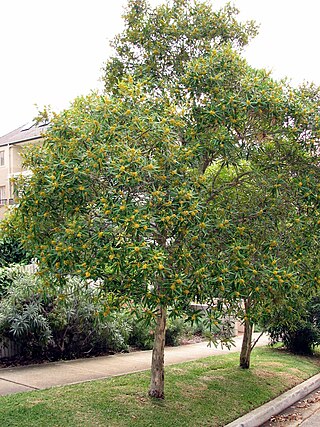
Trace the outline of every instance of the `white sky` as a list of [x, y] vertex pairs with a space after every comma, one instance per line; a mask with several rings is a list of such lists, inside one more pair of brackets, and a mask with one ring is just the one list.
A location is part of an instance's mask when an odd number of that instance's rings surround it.
[[[41, 109], [44, 105], [51, 105], [55, 111], [66, 108], [76, 96], [85, 94], [100, 86], [101, 69], [111, 51], [107, 42], [122, 29], [121, 12], [126, 0], [1, 0], [0, 4], [0, 53], [1, 67], [0, 90], [0, 136], [33, 119], [37, 112], [34, 103]], [[241, 10], [240, 19], [253, 19], [260, 23], [260, 34], [247, 49], [245, 55], [251, 65], [271, 69], [276, 78], [288, 77], [292, 78], [292, 83], [297, 84], [307, 80], [320, 85], [319, 29], [320, 0], [235, 0], [231, 1]], [[218, 7], [225, 4], [225, 0], [210, 0]], [[151, 0], [151, 4], [159, 4], [162, 0]]]

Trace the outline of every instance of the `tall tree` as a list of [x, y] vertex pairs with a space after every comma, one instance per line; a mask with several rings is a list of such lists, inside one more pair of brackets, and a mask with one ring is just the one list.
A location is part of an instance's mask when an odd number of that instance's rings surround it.
[[[271, 154], [283, 158], [290, 155], [290, 141], [297, 141], [304, 147], [315, 147], [318, 136], [317, 110], [312, 110], [317, 93], [309, 88], [295, 94], [282, 82], [274, 82], [266, 71], [252, 69], [239, 55], [240, 50], [257, 31], [253, 23], [240, 24], [236, 19], [237, 10], [229, 6], [215, 13], [208, 3], [174, 0], [154, 9], [144, 0], [130, 0], [125, 17], [125, 31], [114, 40], [115, 55], [107, 62], [104, 76], [106, 91], [111, 97], [94, 95], [76, 100], [72, 108], [56, 118], [42, 148], [30, 152], [27, 163], [34, 173], [28, 185], [22, 187], [20, 207], [14, 212], [16, 225], [41, 262], [43, 273], [52, 272], [59, 281], [69, 274], [81, 275], [90, 280], [99, 279], [102, 293], [108, 293], [104, 309], [106, 316], [114, 306], [142, 301], [148, 314], [158, 320], [153, 354], [150, 396], [160, 397], [164, 396], [163, 365], [163, 347], [167, 311], [178, 315], [189, 310], [189, 303], [195, 299], [202, 300], [211, 296], [222, 298], [231, 305], [248, 294], [238, 290], [246, 283], [244, 278], [229, 272], [229, 264], [247, 275], [253, 274], [252, 260], [261, 263], [261, 282], [266, 282], [269, 258], [263, 262], [263, 252], [254, 251], [250, 238], [260, 243], [279, 231], [270, 221], [265, 225], [255, 211], [254, 200], [270, 209], [268, 215], [294, 214], [293, 206], [288, 199], [289, 210], [274, 197], [275, 172], [273, 166], [282, 174], [281, 163], [269, 163]], [[233, 230], [236, 238], [246, 236], [246, 247], [235, 250], [235, 239], [226, 230]], [[285, 179], [294, 175], [291, 160], [284, 165]], [[240, 233], [247, 216], [254, 229]], [[220, 311], [214, 306], [211, 316], [212, 322], [219, 318]]]

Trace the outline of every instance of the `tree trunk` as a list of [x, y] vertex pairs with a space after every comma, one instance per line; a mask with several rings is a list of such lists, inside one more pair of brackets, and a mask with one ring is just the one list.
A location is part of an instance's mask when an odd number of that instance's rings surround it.
[[149, 393], [149, 396], [161, 399], [165, 398], [164, 397], [164, 350], [165, 342], [166, 320], [166, 307], [159, 306], [157, 319], [157, 323], [155, 332], [153, 348], [152, 356], [151, 375], [151, 381]]
[[245, 322], [244, 334], [242, 344], [240, 356], [240, 367], [243, 369], [249, 369], [250, 365], [250, 361], [251, 351], [253, 326], [248, 319]]

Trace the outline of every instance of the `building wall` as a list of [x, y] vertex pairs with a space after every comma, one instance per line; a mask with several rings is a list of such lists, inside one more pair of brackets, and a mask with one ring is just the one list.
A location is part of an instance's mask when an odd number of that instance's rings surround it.
[[18, 173], [22, 171], [22, 159], [21, 154], [23, 151], [23, 147], [19, 144], [14, 145], [10, 146], [10, 168], [9, 173], [11, 174]]
[[[0, 187], [4, 187], [5, 189], [5, 195], [4, 199], [8, 200], [10, 195], [9, 175], [10, 173], [10, 147], [8, 146], [3, 146], [1, 147], [0, 148], [0, 152], [4, 152], [4, 165], [0, 165]], [[4, 201], [3, 199], [1, 203], [5, 202]]]
[[41, 144], [42, 139], [40, 137], [39, 139], [30, 141], [26, 141], [19, 143], [0, 146], [0, 153], [4, 150], [4, 165], [0, 165], [0, 200], [1, 198], [1, 193], [5, 192], [4, 193], [5, 197], [0, 201], [0, 220], [3, 218], [9, 207], [14, 201], [13, 187], [11, 182], [11, 178], [15, 175], [20, 173], [24, 171], [22, 164], [23, 162], [22, 154], [25, 150], [28, 145], [33, 144]]

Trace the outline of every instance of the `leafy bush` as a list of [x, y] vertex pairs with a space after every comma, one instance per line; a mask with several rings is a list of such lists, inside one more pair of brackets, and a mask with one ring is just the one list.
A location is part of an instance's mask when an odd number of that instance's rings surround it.
[[22, 358], [49, 358], [53, 359], [66, 358], [66, 359], [104, 352], [126, 351], [128, 347], [128, 338], [131, 331], [131, 325], [124, 313], [115, 314], [112, 319], [98, 315], [99, 305], [96, 289], [75, 278], [69, 279], [63, 293], [58, 290], [44, 292], [40, 279], [34, 275], [18, 271], [13, 278], [11, 284], [8, 288], [6, 294], [0, 303], [0, 338], [8, 338], [20, 345]]
[[298, 354], [312, 354], [315, 347], [320, 344], [320, 297], [315, 297], [306, 303], [303, 315], [301, 314], [299, 318], [295, 318], [291, 323], [283, 323], [279, 314], [276, 320], [274, 318], [271, 325], [267, 328], [273, 341], [274, 342], [282, 340], [286, 348], [291, 352]]
[[[207, 328], [204, 323], [200, 321], [196, 324], [192, 324], [183, 318], [173, 318], [169, 317], [167, 321], [167, 325], [165, 339], [165, 346], [176, 346], [180, 345], [182, 340], [193, 339], [194, 336], [202, 337], [206, 336]], [[153, 345], [155, 323], [141, 319], [141, 314], [132, 318], [132, 328], [129, 337], [128, 343], [132, 347], [144, 350], [152, 349]]]
[[180, 318], [172, 319], [169, 318], [167, 324], [166, 334], [165, 338], [166, 342], [166, 345], [171, 346], [178, 346], [181, 342], [182, 337], [184, 337], [188, 335], [190, 336], [190, 332], [191, 326], [187, 324], [184, 320]]
[[39, 286], [36, 278], [23, 272], [17, 267], [2, 269], [3, 277], [6, 277], [6, 292], [0, 303], [0, 336], [11, 339], [19, 345], [24, 356], [39, 356], [42, 352], [43, 348], [49, 344], [51, 337], [51, 330], [45, 315], [45, 309], [40, 296], [35, 292], [35, 288]]
[[19, 241], [14, 239], [10, 237], [3, 237], [0, 241], [0, 267], [7, 266], [11, 264], [20, 263], [18, 264], [30, 262], [31, 258], [30, 254], [27, 253], [22, 247]]
[[320, 344], [320, 332], [318, 328], [311, 323], [302, 321], [297, 325], [297, 329], [292, 331], [287, 331], [283, 333], [282, 338], [284, 344], [288, 350], [294, 353], [301, 354], [312, 354], [315, 346]]
[[[0, 268], [0, 284], [2, 282], [2, 298], [0, 302], [0, 337], [9, 339], [19, 344], [21, 357], [25, 359], [68, 359], [110, 352], [128, 351], [129, 346], [143, 350], [152, 349], [155, 325], [152, 321], [140, 320], [143, 316], [139, 309], [135, 316], [126, 311], [116, 312], [111, 316], [105, 317], [100, 313], [101, 307], [98, 288], [93, 284], [89, 284], [75, 277], [69, 278], [64, 288], [49, 289], [45, 288], [39, 276], [26, 272], [20, 266]], [[203, 334], [205, 328], [204, 324], [191, 325], [182, 319], [175, 319], [169, 318], [167, 323], [166, 340], [166, 345], [172, 346], [179, 345], [182, 338]]]
[[154, 330], [155, 324], [142, 319], [138, 319], [135, 315], [131, 320], [131, 331], [128, 340], [128, 344], [132, 347], [137, 348], [143, 350], [147, 350], [152, 349], [153, 345], [154, 337]]
[[52, 332], [52, 343], [49, 349], [50, 353], [60, 357], [71, 358], [104, 352], [126, 351], [128, 348], [127, 341], [130, 330], [130, 325], [123, 313], [117, 313], [111, 318], [105, 318], [99, 315], [100, 303], [97, 297], [97, 289], [92, 285], [88, 286], [81, 280], [77, 278], [70, 278], [61, 295], [55, 295], [48, 310], [48, 317]]
[[20, 266], [16, 265], [13, 265], [9, 267], [1, 267], [0, 270], [0, 299], [6, 295], [8, 290], [19, 273]]

